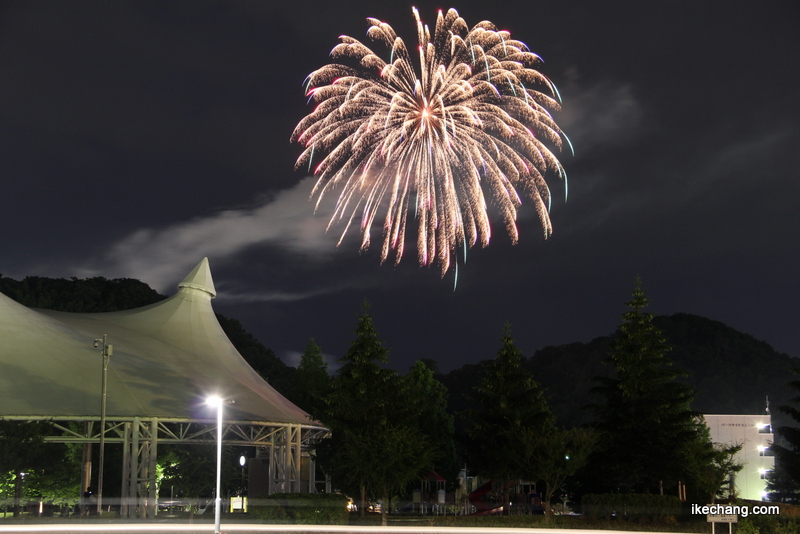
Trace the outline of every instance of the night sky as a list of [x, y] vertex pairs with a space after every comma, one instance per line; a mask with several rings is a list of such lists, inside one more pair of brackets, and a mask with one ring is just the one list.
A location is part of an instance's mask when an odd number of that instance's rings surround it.
[[795, 1], [464, 1], [453, 5], [416, 2], [423, 20], [433, 26], [439, 8], [455, 7], [470, 26], [489, 19], [545, 59], [541, 69], [560, 89], [564, 110], [554, 115], [575, 146], [575, 154], [559, 155], [570, 179], [567, 199], [564, 184], [551, 177], [553, 235], [545, 240], [532, 203], [525, 201], [519, 215], [520, 242], [513, 247], [497, 218], [489, 247], [470, 249], [467, 263], [442, 278], [438, 268], [419, 267], [413, 249], [398, 266], [379, 263], [380, 228], [374, 229], [372, 250], [360, 255], [356, 239], [335, 247], [341, 226], [326, 234], [325, 207], [314, 215], [308, 173], [293, 168], [302, 147], [289, 141], [294, 125], [312, 109], [304, 97], [303, 78], [326, 63], [341, 33], [367, 41], [368, 16], [389, 22], [410, 47], [417, 48], [412, 3], [357, 1], [245, 2], [5, 1], [0, 11], [0, 274], [19, 279], [26, 276], [138, 278], [166, 295], [204, 257], [208, 256], [218, 293], [214, 309], [235, 319], [292, 366], [312, 336], [332, 364], [348, 349], [363, 301], [370, 301], [374, 324], [390, 353], [390, 366], [404, 371], [418, 358], [435, 358], [443, 371], [495, 356], [506, 322], [523, 353], [531, 357], [537, 348], [609, 335], [620, 322], [637, 275], [641, 277], [654, 313], [690, 312], [720, 321], [800, 357], [800, 164], [800, 9]]

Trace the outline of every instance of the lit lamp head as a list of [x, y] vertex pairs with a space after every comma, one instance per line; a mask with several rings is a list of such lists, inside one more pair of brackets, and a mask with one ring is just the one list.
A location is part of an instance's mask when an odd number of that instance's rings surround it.
[[211, 397], [207, 397], [205, 403], [209, 406], [215, 407], [219, 407], [222, 405], [223, 401], [221, 397], [217, 396], [209, 396]]

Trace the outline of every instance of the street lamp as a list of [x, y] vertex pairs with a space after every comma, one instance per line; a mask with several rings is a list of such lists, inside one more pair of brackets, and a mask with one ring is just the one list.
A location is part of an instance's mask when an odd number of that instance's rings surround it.
[[221, 478], [222, 456], [222, 432], [223, 410], [223, 399], [217, 396], [213, 396], [206, 399], [206, 404], [217, 408], [217, 462], [216, 485], [215, 514], [215, 534], [220, 534], [221, 502]]
[[101, 402], [100, 419], [100, 431], [98, 481], [97, 502], [97, 512], [100, 516], [102, 509], [103, 483], [104, 461], [105, 432], [107, 385], [107, 373], [110, 357], [113, 353], [113, 346], [107, 343], [107, 336], [105, 333], [102, 339], [95, 339], [93, 344], [94, 348], [101, 348], [101, 353], [103, 357], [102, 370]]

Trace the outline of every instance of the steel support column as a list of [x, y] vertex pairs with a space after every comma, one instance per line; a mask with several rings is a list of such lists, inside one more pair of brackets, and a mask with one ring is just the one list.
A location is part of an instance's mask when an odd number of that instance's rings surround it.
[[129, 476], [129, 490], [128, 497], [130, 505], [129, 512], [130, 517], [134, 517], [140, 512], [139, 503], [139, 465], [138, 467], [139, 456], [140, 419], [136, 417], [132, 423], [130, 447]]
[[148, 486], [147, 499], [147, 517], [154, 518], [157, 514], [157, 457], [158, 435], [158, 420], [155, 416], [151, 421], [150, 428], [150, 438], [148, 444], [148, 455], [149, 457], [147, 479]]
[[129, 481], [130, 477], [130, 459], [131, 423], [124, 423], [123, 428], [123, 447], [122, 476], [120, 498], [120, 514], [122, 518], [128, 518], [130, 511], [130, 502], [129, 495], [130, 485]]
[[275, 457], [276, 443], [275, 434], [273, 433], [270, 438], [270, 447], [268, 452], [269, 456], [269, 488], [268, 492], [270, 495], [276, 493], [275, 480], [275, 471], [276, 467], [275, 462]]
[[292, 491], [296, 493], [302, 493], [301, 482], [302, 473], [301, 466], [301, 429], [300, 425], [293, 425], [290, 427], [292, 434], [292, 438], [293, 464], [291, 474], [292, 472], [293, 487]]
[[309, 493], [317, 493], [316, 482], [316, 463], [313, 457], [309, 456]]

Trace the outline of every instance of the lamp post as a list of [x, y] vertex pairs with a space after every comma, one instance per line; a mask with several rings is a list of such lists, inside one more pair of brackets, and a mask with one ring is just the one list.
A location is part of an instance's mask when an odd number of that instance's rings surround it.
[[102, 509], [103, 483], [104, 469], [105, 424], [106, 416], [107, 380], [107, 374], [110, 356], [113, 354], [113, 346], [107, 343], [107, 336], [105, 333], [102, 339], [94, 339], [94, 348], [101, 348], [101, 353], [103, 357], [102, 370], [101, 402], [100, 419], [99, 467], [98, 472], [97, 499], [97, 512], [100, 516]]
[[222, 432], [223, 410], [223, 399], [217, 396], [207, 398], [206, 403], [210, 406], [217, 408], [217, 463], [215, 505], [215, 534], [220, 534], [221, 504], [221, 478], [222, 456]]

